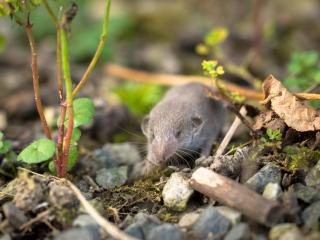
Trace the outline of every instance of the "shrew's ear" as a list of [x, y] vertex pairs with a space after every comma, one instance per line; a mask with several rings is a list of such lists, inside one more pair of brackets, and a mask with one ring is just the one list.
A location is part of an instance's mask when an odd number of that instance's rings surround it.
[[144, 117], [142, 121], [141, 126], [142, 131], [145, 136], [148, 136], [149, 128], [149, 121], [150, 117], [149, 116], [145, 116], [147, 117]]

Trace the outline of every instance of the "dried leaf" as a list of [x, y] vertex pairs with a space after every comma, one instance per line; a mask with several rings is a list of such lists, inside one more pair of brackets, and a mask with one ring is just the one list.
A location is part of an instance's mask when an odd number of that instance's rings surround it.
[[262, 87], [264, 92], [265, 97], [264, 104], [271, 103], [271, 109], [290, 127], [298, 131], [302, 132], [320, 130], [320, 113], [315, 109], [307, 105], [286, 89], [279, 80], [275, 79], [271, 74], [264, 82]]

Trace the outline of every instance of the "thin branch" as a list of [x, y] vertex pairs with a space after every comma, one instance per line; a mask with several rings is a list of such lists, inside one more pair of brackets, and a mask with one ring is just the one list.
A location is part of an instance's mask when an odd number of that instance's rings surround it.
[[51, 131], [47, 123], [43, 110], [43, 105], [41, 99], [39, 85], [39, 76], [37, 60], [37, 56], [34, 38], [33, 39], [32, 27], [30, 23], [26, 23], [28, 24], [25, 24], [25, 30], [27, 34], [29, 43], [30, 44], [31, 56], [32, 54], [31, 63], [33, 84], [34, 92], [34, 97], [36, 105], [37, 110], [40, 118], [41, 124], [45, 134], [48, 139], [51, 139]]
[[[221, 156], [225, 150], [229, 143], [232, 137], [237, 129], [241, 123], [241, 119], [237, 117], [236, 117], [233, 122], [225, 136], [218, 148], [215, 154], [215, 158], [217, 158]], [[245, 106], [242, 106], [239, 113], [243, 116], [247, 115], [246, 114], [246, 110]]]
[[75, 97], [87, 81], [89, 76], [93, 70], [98, 60], [101, 55], [106, 42], [108, 37], [108, 33], [109, 19], [110, 8], [111, 0], [106, 0], [106, 6], [102, 33], [100, 37], [100, 41], [97, 48], [93, 58], [92, 59], [82, 78], [78, 84], [75, 88], [73, 92], [73, 97]]
[[68, 117], [68, 125], [67, 130], [64, 141], [65, 141], [64, 145], [63, 154], [63, 160], [61, 164], [61, 175], [58, 177], [65, 177], [66, 175], [69, 152], [71, 139], [73, 128], [73, 106], [72, 85], [71, 74], [70, 72], [69, 57], [68, 42], [67, 33], [65, 29], [61, 28], [61, 48], [62, 64], [63, 68], [65, 85], [66, 93], [66, 101], [67, 105], [66, 109]]
[[65, 180], [68, 185], [70, 188], [74, 193], [86, 211], [103, 229], [114, 238], [116, 239], [125, 240], [138, 240], [135, 238], [130, 236], [123, 232], [114, 225], [101, 216], [97, 211], [85, 198], [81, 193], [80, 191], [74, 184], [67, 180]]
[[49, 15], [56, 27], [58, 27], [58, 20], [51, 8], [47, 1], [48, 0], [42, 0], [43, 3]]

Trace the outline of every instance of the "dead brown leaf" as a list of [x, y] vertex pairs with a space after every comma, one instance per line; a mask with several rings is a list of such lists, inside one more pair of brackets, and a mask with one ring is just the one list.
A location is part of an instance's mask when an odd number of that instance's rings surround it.
[[296, 97], [295, 95], [287, 90], [279, 80], [278, 80], [271, 75], [264, 81], [262, 88], [265, 96], [265, 100], [261, 102], [264, 104], [271, 103], [271, 109], [290, 127], [298, 131], [302, 132], [320, 130], [320, 113], [315, 109], [307, 105]]

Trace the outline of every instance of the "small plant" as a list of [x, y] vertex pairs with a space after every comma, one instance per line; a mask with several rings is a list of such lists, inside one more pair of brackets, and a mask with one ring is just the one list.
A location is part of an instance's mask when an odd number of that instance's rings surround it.
[[[23, 161], [29, 164], [44, 162], [50, 160], [49, 165], [50, 170], [56, 172], [59, 177], [65, 177], [68, 170], [70, 170], [77, 160], [78, 153], [77, 142], [81, 135], [80, 126], [91, 123], [94, 112], [94, 108], [92, 100], [88, 98], [75, 98], [86, 82], [90, 74], [93, 70], [102, 52], [107, 39], [110, 7], [111, 0], [106, 0], [104, 21], [99, 43], [94, 56], [79, 83], [74, 88], [72, 81], [70, 67], [68, 34], [71, 28], [71, 23], [77, 12], [77, 5], [73, 3], [68, 9], [64, 9], [56, 15], [47, 0], [8, 0], [4, 1], [0, 1], [0, 16], [10, 16], [12, 20], [24, 29], [27, 35], [31, 52], [31, 60], [33, 84], [36, 106], [44, 132], [46, 137], [35, 141], [25, 148], [18, 156], [18, 160]], [[37, 61], [37, 51], [32, 29], [33, 25], [30, 19], [31, 12], [40, 5], [44, 6], [54, 25], [55, 25], [57, 38], [56, 45], [56, 59], [58, 91], [60, 99], [60, 116], [58, 122], [58, 136], [56, 141], [52, 137], [52, 129], [48, 126], [47, 121], [43, 112], [43, 105], [40, 97], [39, 76]], [[2, 150], [9, 143], [2, 142]]]
[[[0, 130], [0, 158], [2, 159], [1, 164], [0, 170], [0, 174], [11, 178], [13, 177], [11, 174], [16, 172], [14, 166], [13, 162], [16, 157], [16, 155], [14, 151], [12, 151], [12, 142], [8, 140], [4, 140], [4, 135]], [[6, 167], [10, 167], [8, 168], [10, 169], [4, 170], [6, 164]]]
[[318, 52], [312, 51], [309, 52], [298, 52], [293, 54], [288, 65], [287, 69], [288, 73], [288, 77], [285, 79], [284, 84], [290, 88], [296, 91], [303, 91], [320, 85], [320, 57]]
[[278, 149], [281, 149], [282, 139], [282, 134], [280, 130], [278, 129], [272, 130], [274, 129], [268, 128], [266, 131], [266, 132], [265, 136], [261, 137], [260, 141], [264, 147], [270, 148], [274, 150], [274, 152], [277, 152]]

